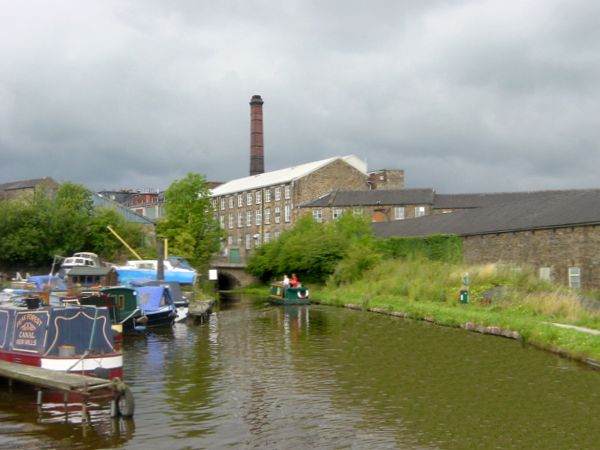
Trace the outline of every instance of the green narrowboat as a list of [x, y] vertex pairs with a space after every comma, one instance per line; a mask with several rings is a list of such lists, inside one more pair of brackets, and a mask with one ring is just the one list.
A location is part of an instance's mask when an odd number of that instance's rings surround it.
[[284, 287], [283, 282], [275, 282], [270, 285], [269, 300], [270, 303], [282, 305], [297, 305], [310, 304], [309, 293], [308, 288], [302, 286], [296, 287]]
[[102, 288], [98, 291], [102, 296], [96, 296], [90, 295], [80, 300], [80, 304], [90, 304], [98, 306], [108, 306], [101, 303], [101, 297], [112, 299], [111, 315], [114, 322], [123, 325], [123, 330], [133, 330], [138, 325], [138, 321], [143, 318], [143, 312], [139, 309], [136, 290], [132, 288], [120, 286]]

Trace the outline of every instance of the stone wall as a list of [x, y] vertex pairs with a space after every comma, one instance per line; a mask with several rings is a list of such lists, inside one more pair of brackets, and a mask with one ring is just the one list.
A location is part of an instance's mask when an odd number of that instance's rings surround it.
[[338, 159], [333, 162], [321, 168], [298, 180], [293, 189], [295, 206], [308, 201], [314, 200], [334, 190], [342, 190], [346, 191], [359, 190], [368, 190], [367, 179], [366, 175], [341, 159]]
[[389, 190], [404, 189], [404, 170], [398, 170], [385, 169], [369, 173], [369, 182], [371, 185], [371, 189], [382, 190]]
[[581, 272], [581, 288], [586, 289], [593, 289], [600, 288], [600, 225], [573, 227], [502, 233], [464, 237], [464, 257], [466, 263], [480, 264], [502, 262], [511, 262], [532, 266], [538, 275], [541, 267], [549, 267], [552, 280], [568, 286], [568, 267], [579, 267]]

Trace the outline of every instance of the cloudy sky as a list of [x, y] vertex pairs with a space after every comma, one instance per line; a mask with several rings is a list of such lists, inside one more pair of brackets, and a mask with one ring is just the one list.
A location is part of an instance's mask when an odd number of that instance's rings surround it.
[[256, 93], [264, 98], [265, 166], [266, 171], [339, 155], [353, 154], [367, 161], [370, 169], [392, 168], [405, 170], [406, 188], [431, 187], [442, 193], [600, 187], [600, 3], [596, 0], [442, 0], [262, 0], [213, 1], [195, 0], [0, 0], [0, 183], [44, 176], [83, 184], [94, 190], [128, 188], [161, 189], [190, 172], [204, 173], [208, 179], [225, 181], [249, 174], [249, 99]]

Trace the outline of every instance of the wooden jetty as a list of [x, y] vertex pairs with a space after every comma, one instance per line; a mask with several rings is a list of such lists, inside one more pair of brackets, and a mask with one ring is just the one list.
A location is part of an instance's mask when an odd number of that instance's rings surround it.
[[44, 389], [63, 393], [64, 404], [67, 404], [70, 396], [74, 395], [81, 399], [83, 418], [84, 422], [88, 420], [88, 401], [111, 398], [111, 417], [117, 417], [119, 414], [126, 417], [132, 417], [134, 410], [133, 397], [128, 387], [119, 379], [108, 380], [99, 378], [45, 369], [40, 367], [20, 364], [0, 360], [0, 377], [7, 378], [10, 386], [15, 381], [32, 385], [37, 389], [37, 403], [39, 407], [42, 403]]
[[188, 321], [192, 321], [194, 323], [200, 322], [201, 323], [207, 321], [210, 314], [212, 312], [212, 308], [215, 302], [214, 300], [209, 300], [205, 301], [195, 301], [190, 303], [189, 308], [188, 317]]

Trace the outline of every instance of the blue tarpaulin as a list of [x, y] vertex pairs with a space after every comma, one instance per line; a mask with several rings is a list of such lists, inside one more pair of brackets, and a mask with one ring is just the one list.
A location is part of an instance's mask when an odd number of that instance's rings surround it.
[[155, 311], [167, 305], [171, 305], [173, 302], [170, 296], [169, 290], [162, 286], [145, 286], [136, 288], [138, 300], [138, 307], [146, 313]]
[[29, 283], [35, 284], [36, 289], [41, 289], [48, 286], [53, 290], [66, 290], [67, 288], [63, 280], [57, 276], [45, 275], [40, 275], [38, 276], [34, 276], [28, 277], [26, 281]]

